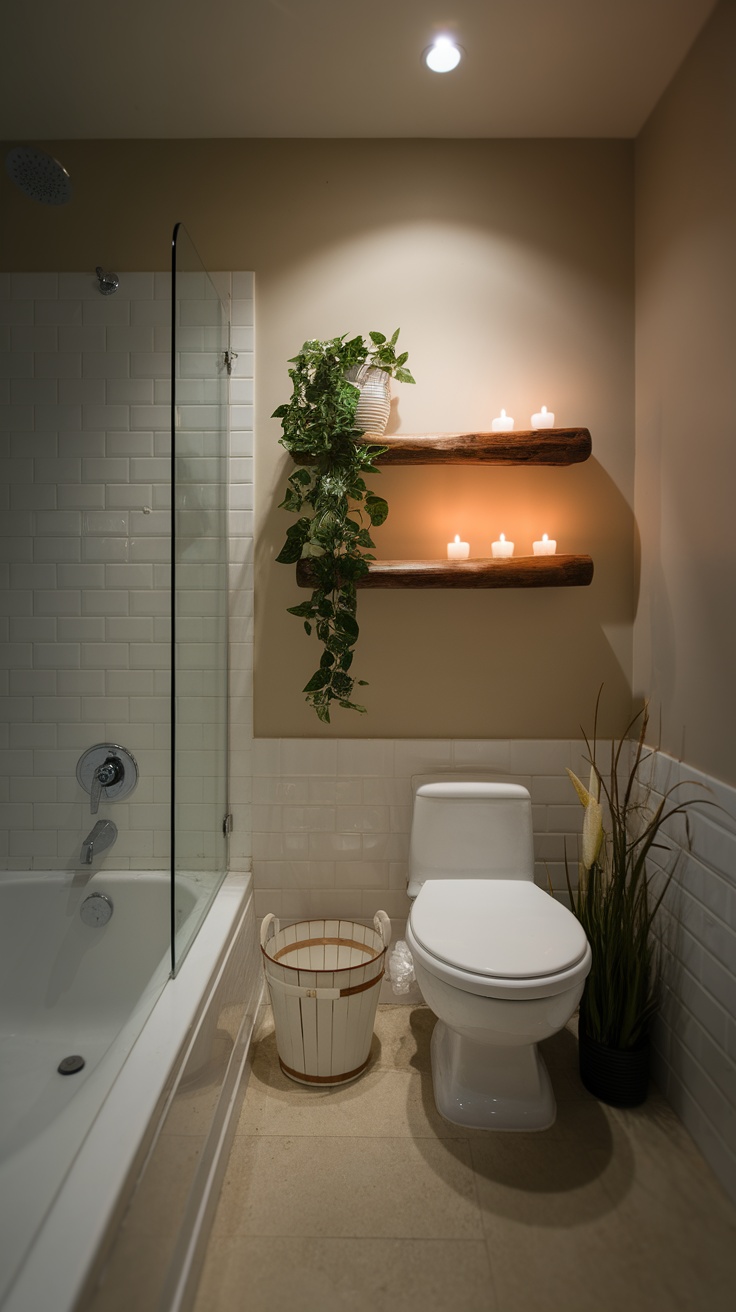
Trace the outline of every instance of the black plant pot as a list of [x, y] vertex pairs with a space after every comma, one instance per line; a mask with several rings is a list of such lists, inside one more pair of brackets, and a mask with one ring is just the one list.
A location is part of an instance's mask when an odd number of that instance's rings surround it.
[[650, 1045], [648, 1039], [634, 1048], [624, 1049], [613, 1048], [592, 1039], [587, 1035], [581, 1016], [579, 1028], [579, 1066], [582, 1083], [599, 1100], [616, 1107], [634, 1107], [644, 1102], [648, 1094], [650, 1066]]

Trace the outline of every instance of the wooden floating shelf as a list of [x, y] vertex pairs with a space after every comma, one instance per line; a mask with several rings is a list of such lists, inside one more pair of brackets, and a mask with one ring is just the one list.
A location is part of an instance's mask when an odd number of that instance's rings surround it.
[[[565, 466], [586, 461], [592, 450], [590, 431], [585, 428], [552, 428], [552, 429], [481, 433], [460, 433], [416, 435], [402, 434], [383, 436], [365, 434], [359, 440], [367, 445], [379, 443], [389, 449], [375, 460], [378, 465], [446, 464], [531, 465]], [[314, 457], [308, 454], [300, 454], [293, 457], [297, 464], [313, 464]]]
[[[451, 562], [444, 560], [380, 560], [369, 563], [369, 573], [356, 582], [357, 588], [452, 588], [456, 589], [554, 587], [587, 586], [592, 580], [594, 568], [592, 559], [588, 555], [556, 554], [552, 556], [531, 556], [506, 559], [482, 558]], [[309, 557], [297, 562], [297, 584], [303, 588], [314, 587], [314, 577]]]

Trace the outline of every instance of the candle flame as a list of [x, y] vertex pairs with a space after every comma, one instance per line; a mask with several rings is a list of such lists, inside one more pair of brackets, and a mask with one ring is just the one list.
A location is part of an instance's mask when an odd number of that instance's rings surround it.
[[547, 413], [547, 409], [546, 405], [543, 405], [541, 409], [541, 413], [544, 414], [546, 414]]
[[500, 417], [502, 418], [506, 418], [506, 412], [504, 408], [502, 408], [501, 411]]
[[505, 534], [502, 532], [500, 535], [500, 539], [498, 539], [502, 542], [505, 542]]
[[454, 540], [456, 544], [459, 544], [461, 540], [459, 534], [456, 534]]
[[548, 537], [547, 533], [544, 533], [542, 538], [543, 542], [547, 542], [548, 541]]

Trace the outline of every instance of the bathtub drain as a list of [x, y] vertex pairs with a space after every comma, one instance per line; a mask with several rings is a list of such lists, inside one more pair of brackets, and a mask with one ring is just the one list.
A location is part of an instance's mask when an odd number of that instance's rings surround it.
[[85, 1065], [85, 1059], [79, 1055], [70, 1055], [62, 1060], [57, 1067], [58, 1072], [64, 1075], [70, 1075], [79, 1072]]

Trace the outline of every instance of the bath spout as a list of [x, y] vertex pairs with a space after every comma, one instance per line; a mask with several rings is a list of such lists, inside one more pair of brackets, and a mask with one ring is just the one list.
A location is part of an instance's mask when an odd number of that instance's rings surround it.
[[80, 858], [81, 863], [85, 865], [91, 865], [94, 856], [112, 846], [117, 837], [117, 827], [111, 820], [98, 821], [82, 843]]

